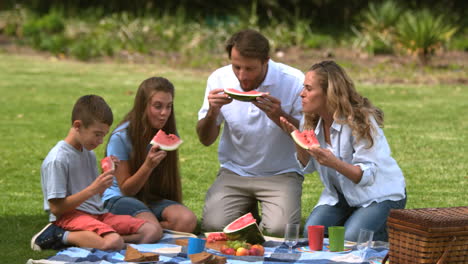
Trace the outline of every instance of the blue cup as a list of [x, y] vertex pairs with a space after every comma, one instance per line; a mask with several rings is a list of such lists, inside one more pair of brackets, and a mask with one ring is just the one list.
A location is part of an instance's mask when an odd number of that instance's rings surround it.
[[204, 251], [205, 247], [206, 240], [197, 238], [192, 238], [192, 237], [188, 239], [188, 245], [187, 254], [189, 255], [199, 253]]

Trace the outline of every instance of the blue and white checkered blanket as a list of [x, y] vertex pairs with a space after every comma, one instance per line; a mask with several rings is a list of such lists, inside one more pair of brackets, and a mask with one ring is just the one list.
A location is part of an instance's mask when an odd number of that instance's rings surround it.
[[[254, 256], [227, 256], [227, 264], [293, 264], [297, 263], [338, 264], [356, 263], [375, 264], [380, 263], [387, 253], [388, 249], [384, 247], [374, 247], [368, 250], [366, 254], [367, 260], [363, 262], [358, 251], [348, 248], [342, 252], [330, 252], [327, 250], [328, 240], [325, 239], [324, 251], [312, 251], [308, 250], [307, 241], [299, 241], [293, 253], [289, 253], [287, 248], [282, 242], [276, 241], [268, 241], [264, 243], [265, 253], [264, 257]], [[29, 260], [26, 264], [66, 264], [70, 263], [93, 264], [128, 263], [124, 262], [125, 250], [109, 252], [94, 249], [84, 248], [70, 247], [47, 259], [37, 260]], [[186, 253], [186, 247], [176, 245], [174, 237], [166, 233], [162, 240], [155, 244], [132, 244], [132, 246], [142, 252], [154, 252], [160, 254], [159, 263], [184, 264], [190, 264], [191, 262]], [[209, 253], [221, 255], [218, 251], [207, 249]]]

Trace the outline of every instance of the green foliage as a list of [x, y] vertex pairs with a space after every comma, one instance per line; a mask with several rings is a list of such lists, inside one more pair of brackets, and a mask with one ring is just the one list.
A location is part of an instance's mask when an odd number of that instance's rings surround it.
[[[269, 24], [261, 28], [258, 14], [258, 2], [253, 0], [249, 8], [240, 8], [236, 16], [214, 17], [203, 20], [191, 20], [189, 12], [182, 5], [173, 12], [167, 12], [161, 11], [150, 15], [136, 16], [127, 12], [123, 12], [106, 15], [101, 9], [86, 12], [80, 17], [66, 17], [62, 11], [54, 10], [42, 16], [29, 15], [24, 19], [16, 19], [17, 23], [21, 28], [21, 34], [16, 34], [20, 42], [41, 50], [46, 50], [54, 53], [77, 58], [81, 60], [89, 60], [105, 56], [112, 56], [120, 54], [146, 54], [161, 53], [166, 54], [168, 63], [176, 56], [179, 63], [193, 67], [201, 67], [211, 65], [219, 65], [219, 59], [213, 59], [214, 55], [224, 55], [224, 44], [233, 32], [247, 28], [253, 28], [262, 31], [271, 41], [273, 50], [287, 48], [293, 46], [312, 48], [318, 48], [334, 44], [332, 38], [326, 35], [313, 32], [310, 27], [310, 21], [301, 18], [298, 14], [292, 18], [292, 25], [286, 21], [272, 18]], [[15, 14], [18, 18], [20, 13], [27, 13], [25, 8], [19, 8], [17, 11], [4, 14]]]
[[0, 12], [0, 34], [3, 33], [8, 36], [19, 36], [22, 34], [21, 29], [26, 20], [31, 14], [28, 10], [17, 6], [9, 11]]
[[468, 52], [468, 28], [464, 33], [457, 35], [455, 35], [451, 41], [449, 43], [449, 48], [453, 50], [458, 50]]
[[400, 52], [416, 55], [419, 60], [422, 64], [426, 64], [434, 53], [448, 44], [451, 38], [457, 29], [447, 17], [441, 14], [435, 15], [427, 9], [417, 10], [405, 10], [398, 5], [396, 1], [392, 0], [387, 0], [379, 4], [373, 2], [369, 2], [369, 6], [361, 15], [360, 29], [351, 27], [356, 36], [354, 42], [354, 46], [371, 54], [380, 53], [395, 53]]
[[24, 24], [22, 28], [22, 34], [24, 38], [26, 43], [30, 44], [34, 47], [43, 50], [49, 51], [55, 54], [61, 53], [65, 52], [65, 48], [69, 40], [64, 36], [65, 24], [64, 18], [58, 12], [54, 11], [46, 15], [38, 18], [37, 19], [33, 16], [29, 17], [29, 18]]
[[426, 64], [434, 53], [446, 44], [457, 30], [444, 15], [435, 16], [428, 9], [424, 9], [416, 12], [406, 12], [399, 21], [397, 25], [396, 38], [396, 42], [404, 52], [405, 51], [410, 54], [416, 55], [419, 59], [421, 63]]
[[380, 4], [375, 4], [375, 2], [369, 2], [368, 9], [363, 12], [360, 24], [359, 25], [361, 29], [357, 29], [356, 27], [351, 27], [356, 36], [353, 45], [358, 48], [364, 50], [370, 54], [383, 53], [392, 53], [393, 40], [395, 32], [395, 26], [399, 18], [403, 14], [403, 10], [394, 0], [387, 0]]

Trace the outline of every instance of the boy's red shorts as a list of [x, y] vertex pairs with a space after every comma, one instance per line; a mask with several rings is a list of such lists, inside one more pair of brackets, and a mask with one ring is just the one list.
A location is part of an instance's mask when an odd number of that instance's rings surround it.
[[94, 215], [78, 210], [74, 210], [61, 216], [58, 220], [54, 222], [57, 226], [69, 231], [91, 231], [101, 235], [112, 232], [115, 232], [121, 235], [127, 235], [136, 233], [141, 226], [146, 222], [145, 220], [133, 217], [129, 215], [115, 215], [111, 213], [107, 213], [100, 215]]

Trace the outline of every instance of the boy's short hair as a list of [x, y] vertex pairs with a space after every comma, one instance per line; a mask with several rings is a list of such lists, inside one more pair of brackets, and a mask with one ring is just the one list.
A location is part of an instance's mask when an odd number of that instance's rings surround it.
[[231, 57], [232, 48], [235, 47], [239, 52], [242, 56], [251, 58], [260, 59], [261, 61], [265, 61], [269, 58], [269, 54], [270, 48], [268, 39], [259, 32], [251, 29], [247, 29], [238, 32], [231, 36], [231, 38], [227, 41], [225, 49], [230, 59]]
[[72, 117], [71, 119], [72, 123], [77, 120], [81, 120], [84, 126], [84, 127], [88, 127], [94, 122], [98, 122], [106, 124], [111, 126], [113, 122], [113, 114], [111, 109], [108, 105], [103, 98], [97, 95], [86, 95], [79, 98], [75, 104], [72, 111]]

